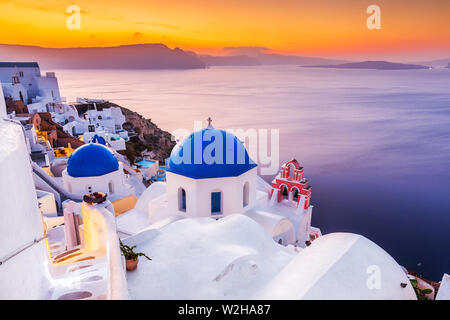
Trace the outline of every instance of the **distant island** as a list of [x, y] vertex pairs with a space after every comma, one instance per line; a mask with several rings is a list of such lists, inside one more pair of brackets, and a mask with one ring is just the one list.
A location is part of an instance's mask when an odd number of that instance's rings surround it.
[[45, 69], [157, 69], [193, 69], [206, 68], [205, 63], [199, 59], [197, 55], [186, 52], [179, 48], [171, 49], [163, 44], [150, 44], [126, 45], [111, 47], [56, 48], [48, 48], [32, 46], [12, 45], [8, 45], [0, 44], [0, 55], [3, 61], [39, 61], [40, 66]]
[[424, 65], [436, 68], [446, 68], [448, 63], [449, 65], [450, 63], [450, 58], [445, 58], [447, 59], [441, 59], [426, 61], [422, 61], [416, 62], [418, 61], [409, 62], [413, 64]]
[[251, 47], [231, 47], [223, 48], [226, 54], [217, 56], [205, 54], [201, 55], [194, 52], [176, 48], [172, 49], [162, 43], [126, 45], [107, 47], [56, 48], [32, 46], [0, 44], [0, 56], [3, 61], [39, 61], [40, 66], [45, 69], [178, 69], [200, 69], [212, 66], [247, 66], [270, 65], [303, 65], [334, 64], [343, 63], [349, 61], [326, 59], [322, 58], [279, 54], [270, 53], [267, 48]]
[[[189, 69], [202, 69], [214, 66], [248, 66], [271, 65], [291, 65], [315, 68], [364, 69], [391, 70], [430, 69], [428, 65], [416, 64], [395, 63], [386, 61], [373, 61], [355, 62], [314, 57], [281, 54], [273, 53], [270, 49], [262, 47], [227, 47], [223, 48], [225, 55], [198, 54], [194, 52], [177, 48], [172, 49], [161, 43], [126, 45], [107, 47], [52, 48], [32, 46], [0, 44], [0, 56], [3, 61], [39, 61], [40, 66], [45, 69], [174, 69], [178, 70]], [[440, 63], [440, 68], [449, 63], [446, 59], [434, 61], [430, 66], [434, 67]]]
[[238, 47], [225, 47], [224, 50], [228, 55], [224, 57], [235, 56], [244, 56], [255, 59], [262, 65], [306, 65], [329, 64], [337, 64], [349, 62], [345, 60], [330, 59], [317, 57], [313, 57], [293, 55], [287, 55], [272, 53], [269, 48], [261, 47], [254, 47], [240, 46]]
[[450, 70], [450, 62], [449, 62], [446, 68], [449, 68]]
[[327, 68], [348, 69], [364, 69], [387, 70], [400, 70], [423, 69], [431, 69], [428, 66], [412, 64], [396, 63], [385, 61], [365, 61], [363, 62], [356, 62], [348, 63], [333, 65], [321, 65], [303, 66], [301, 67], [314, 68]]
[[208, 66], [257, 66], [262, 64], [258, 59], [244, 55], [232, 56], [222, 56], [204, 55], [200, 55], [199, 58]]

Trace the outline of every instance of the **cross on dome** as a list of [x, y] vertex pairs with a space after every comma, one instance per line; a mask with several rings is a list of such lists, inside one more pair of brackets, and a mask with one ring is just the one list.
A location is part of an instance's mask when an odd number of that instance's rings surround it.
[[208, 120], [208, 127], [206, 127], [210, 129], [213, 128], [211, 124], [212, 122], [212, 121], [211, 117], [208, 117], [207, 122]]

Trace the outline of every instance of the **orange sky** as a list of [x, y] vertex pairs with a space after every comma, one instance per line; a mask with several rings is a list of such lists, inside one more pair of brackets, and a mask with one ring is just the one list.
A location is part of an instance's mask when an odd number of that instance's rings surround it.
[[[264, 46], [277, 52], [307, 55], [347, 58], [385, 56], [408, 58], [448, 58], [450, 54], [450, 0], [412, 0], [408, 1], [392, 0], [280, 0], [274, 1], [270, 0], [152, 0], [148, 1], [130, 0], [45, 0], [43, 4], [37, 4], [37, 0], [0, 0], [0, 43], [34, 45], [51, 47], [104, 46], [141, 43], [164, 43], [171, 47], [177, 46], [199, 52], [220, 53], [224, 46]], [[366, 9], [371, 3], [381, 6], [382, 30], [368, 30], [366, 26]], [[66, 26], [66, 7], [71, 4], [77, 4], [82, 10], [80, 30], [69, 30]]]

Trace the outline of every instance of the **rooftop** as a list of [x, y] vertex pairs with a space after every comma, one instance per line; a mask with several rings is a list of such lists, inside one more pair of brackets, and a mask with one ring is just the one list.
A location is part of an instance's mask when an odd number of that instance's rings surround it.
[[0, 62], [0, 68], [11, 68], [15, 67], [32, 68], [39, 68], [39, 66], [37, 62]]
[[210, 126], [202, 130], [192, 133], [173, 149], [168, 162], [166, 163], [167, 171], [180, 175], [195, 179], [234, 177], [238, 176], [258, 166], [249, 156], [243, 143], [234, 135], [224, 130], [215, 129]]

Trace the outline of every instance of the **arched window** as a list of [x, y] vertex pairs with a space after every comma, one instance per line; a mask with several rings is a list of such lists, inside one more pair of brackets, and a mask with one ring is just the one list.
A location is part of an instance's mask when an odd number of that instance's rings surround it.
[[179, 187], [178, 194], [179, 211], [183, 211], [186, 212], [186, 193], [185, 189]]
[[111, 180], [108, 184], [108, 188], [110, 195], [114, 193], [113, 183]]
[[294, 179], [295, 173], [295, 166], [291, 163], [289, 166], [289, 177], [290, 179]]
[[222, 213], [222, 192], [218, 191], [216, 191], [211, 193], [211, 215], [221, 215]]
[[245, 182], [243, 189], [243, 207], [244, 207], [248, 206], [249, 202], [249, 183], [247, 182]]

